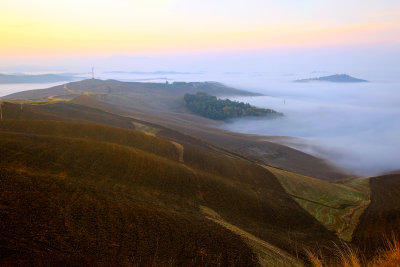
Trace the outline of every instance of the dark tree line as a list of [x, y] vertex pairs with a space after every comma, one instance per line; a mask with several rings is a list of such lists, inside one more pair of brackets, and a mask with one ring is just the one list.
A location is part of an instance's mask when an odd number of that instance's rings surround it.
[[277, 116], [281, 116], [282, 114], [271, 109], [258, 108], [250, 105], [251, 104], [236, 101], [232, 101], [228, 99], [223, 100], [216, 97], [203, 92], [198, 92], [195, 94], [185, 94], [184, 98], [186, 105], [193, 113], [206, 117], [217, 120], [222, 120], [230, 118], [235, 118], [247, 116], [266, 116], [270, 115]]

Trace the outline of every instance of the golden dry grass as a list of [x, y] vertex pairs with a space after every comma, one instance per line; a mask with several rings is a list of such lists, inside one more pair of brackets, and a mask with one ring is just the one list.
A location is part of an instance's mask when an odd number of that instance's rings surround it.
[[[0, 210], [2, 216], [9, 216], [10, 222], [3, 221], [4, 229], [12, 230], [13, 237], [36, 242], [37, 235], [42, 242], [51, 242], [52, 246], [65, 252], [64, 247], [75, 255], [86, 251], [96, 263], [96, 252], [103, 256], [98, 260], [107, 260], [113, 257], [131, 262], [129, 252], [147, 262], [154, 256], [149, 251], [157, 246], [157, 239], [150, 236], [160, 237], [158, 262], [167, 263], [170, 257], [175, 257], [175, 263], [192, 263], [192, 259], [187, 259], [188, 254], [197, 264], [211, 262], [252, 264], [252, 252], [236, 235], [212, 221], [205, 219], [198, 209], [198, 204], [212, 208], [227, 222], [266, 242], [296, 255], [295, 245], [312, 247], [316, 244], [329, 244], [336, 237], [325, 229], [287, 195], [276, 179], [270, 172], [254, 163], [184, 144], [184, 154], [180, 156], [175, 145], [168, 141], [138, 132], [94, 124], [46, 121], [9, 121], [0, 122], [0, 152], [8, 157], [0, 157], [0, 164], [5, 174], [1, 183], [4, 203], [9, 208]], [[125, 247], [120, 255], [107, 255], [107, 241], [111, 238], [114, 244]], [[142, 236], [135, 248], [123, 241], [136, 235]], [[139, 212], [143, 214], [133, 224], [130, 218]], [[35, 215], [42, 223], [36, 224], [27, 219]], [[62, 221], [49, 225], [48, 217]], [[127, 223], [132, 223], [131, 233], [125, 232]], [[26, 226], [31, 227], [35, 232], [24, 234]], [[206, 250], [198, 247], [199, 242], [210, 249]], [[13, 196], [21, 202], [6, 200]], [[71, 205], [66, 209], [61, 208], [71, 201]], [[36, 256], [26, 251], [27, 258]], [[95, 230], [90, 227], [94, 224], [99, 225]], [[25, 212], [24, 216], [18, 216], [21, 210]], [[148, 220], [152, 223], [136, 223]], [[68, 230], [68, 234], [64, 234], [64, 228]], [[49, 206], [54, 210], [45, 210]], [[14, 212], [8, 213], [11, 207]], [[23, 250], [29, 249], [29, 244]]]
[[[21, 166], [22, 180], [39, 174], [47, 176], [48, 180], [64, 181], [74, 183], [80, 179], [85, 186], [101, 190], [88, 197], [94, 201], [105, 191], [118, 195], [123, 192], [132, 199], [122, 203], [119, 198], [113, 205], [124, 205], [133, 199], [137, 202], [145, 201], [144, 205], [149, 208], [147, 216], [152, 216], [153, 205], [164, 210], [168, 214], [159, 216], [160, 220], [153, 229], [143, 230], [166, 234], [156, 228], [175, 217], [175, 212], [179, 211], [183, 226], [175, 229], [189, 229], [205, 222], [198, 215], [198, 205], [205, 205], [216, 211], [226, 223], [268, 243], [285, 250], [296, 256], [299, 248], [303, 246], [313, 250], [317, 247], [328, 247], [333, 242], [341, 243], [336, 236], [327, 230], [303, 209], [285, 191], [274, 175], [267, 170], [250, 161], [215, 147], [210, 148], [208, 144], [200, 140], [184, 134], [146, 122], [140, 123], [161, 129], [157, 136], [164, 136], [159, 138], [133, 131], [86, 123], [38, 121], [26, 121], [26, 119], [59, 120], [84, 120], [126, 128], [135, 129], [132, 119], [99, 110], [68, 103], [61, 103], [46, 105], [24, 105], [23, 110], [17, 105], [8, 103], [7, 121], [0, 125], [5, 137], [9, 138], [1, 149], [15, 152], [14, 163]], [[349, 187], [348, 192], [360, 191], [364, 185], [348, 183], [334, 187], [342, 192], [342, 187]], [[99, 203], [99, 211], [92, 212], [94, 219], [111, 205]], [[227, 258], [223, 259], [207, 252], [210, 259], [215, 262], [226, 262]], [[182, 150], [170, 141], [163, 139], [168, 137], [182, 145]], [[131, 212], [136, 208], [124, 207], [118, 210]], [[224, 231], [223, 238], [237, 240]], [[149, 239], [152, 246], [157, 245], [157, 240]], [[230, 250], [226, 257], [230, 257], [237, 252]], [[12, 115], [14, 119], [24, 119], [24, 121], [13, 121], [9, 120]], [[200, 250], [195, 253], [201, 257], [205, 252]], [[166, 263], [170, 260], [164, 258], [157, 261]], [[214, 226], [207, 225], [212, 231], [217, 230]], [[166, 224], [173, 229], [177, 224]], [[199, 231], [196, 235], [201, 238], [203, 232]], [[175, 262], [184, 260], [175, 257]], [[150, 256], [146, 254], [145, 258], [151, 260]], [[195, 220], [189, 223], [186, 219]], [[236, 243], [236, 247], [242, 244]]]
[[386, 239], [386, 248], [382, 249], [381, 250], [371, 263], [371, 267], [385, 267], [400, 266], [400, 244], [398, 239], [397, 239], [394, 234], [391, 239]]
[[146, 266], [256, 266], [251, 250], [236, 235], [196, 213], [196, 177], [178, 162], [130, 147], [112, 143], [76, 138], [0, 131], [0, 154], [6, 156], [0, 158], [0, 265], [69, 266], [127, 266], [131, 265]]
[[400, 245], [398, 240], [394, 235], [390, 238], [385, 238], [386, 246], [382, 248], [378, 251], [373, 259], [369, 261], [365, 259], [363, 254], [356, 249], [345, 246], [342, 248], [337, 247], [335, 258], [331, 259], [324, 258], [319, 255], [307, 250], [306, 251], [309, 260], [312, 266], [317, 267], [395, 267], [400, 266]]

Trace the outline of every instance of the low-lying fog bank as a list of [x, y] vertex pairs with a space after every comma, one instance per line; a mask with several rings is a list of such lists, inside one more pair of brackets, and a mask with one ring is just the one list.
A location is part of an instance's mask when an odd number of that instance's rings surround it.
[[64, 84], [69, 82], [67, 81], [63, 81], [65, 82], [44, 83], [32, 83], [12, 84], [0, 84], [0, 97], [1, 97], [18, 92], [29, 90], [41, 89], [48, 88], [59, 85]]
[[314, 83], [271, 82], [270, 80], [253, 79], [248, 82], [248, 87], [243, 83], [236, 87], [263, 93], [268, 96], [256, 97], [241, 97], [234, 100], [246, 102], [256, 106], [271, 108], [284, 113], [285, 117], [277, 119], [242, 118], [231, 121], [221, 126], [226, 130], [272, 136], [288, 136], [302, 138], [304, 143], [293, 142], [286, 140], [281, 141], [295, 148], [330, 160], [340, 166], [360, 175], [374, 175], [400, 169], [400, 82], [389, 82], [354, 84]]

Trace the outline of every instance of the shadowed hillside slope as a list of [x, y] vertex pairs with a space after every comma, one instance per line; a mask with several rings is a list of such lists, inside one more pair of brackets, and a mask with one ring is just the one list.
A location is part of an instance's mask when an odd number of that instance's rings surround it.
[[1, 194], [1, 262], [5, 264], [64, 265], [158, 265], [183, 265], [187, 266], [218, 265], [257, 265], [252, 252], [237, 236], [199, 215], [193, 198], [196, 194], [196, 178], [190, 171], [176, 163], [139, 150], [111, 143], [92, 141], [88, 139], [17, 133], [1, 132], [0, 142], [1, 158], [0, 162]]
[[387, 239], [391, 239], [393, 235], [394, 235], [398, 241], [400, 237], [400, 174], [391, 174], [383, 176], [370, 178], [371, 198], [371, 203], [363, 214], [361, 215], [359, 224], [354, 233], [354, 242], [366, 256], [371, 257], [373, 256], [377, 249], [385, 247]]
[[[0, 153], [7, 156], [0, 159], [2, 186], [2, 218], [6, 218], [2, 225], [2, 249], [5, 262], [20, 259], [23, 264], [37, 258], [38, 263], [43, 262], [59, 263], [63, 261], [70, 263], [80, 262], [106, 264], [112, 260], [121, 265], [139, 261], [148, 264], [154, 261], [159, 265], [168, 264], [173, 261], [174, 265], [224, 265], [232, 263], [239, 266], [256, 264], [254, 254], [236, 235], [207, 219], [200, 210], [200, 206], [216, 210], [223, 220], [293, 254], [299, 253], [298, 247], [328, 248], [332, 241], [338, 242], [337, 238], [304, 210], [286, 193], [273, 175], [265, 169], [245, 160], [183, 144], [181, 152], [170, 141], [133, 131], [84, 123], [6, 120], [0, 123]], [[58, 256], [47, 259], [48, 253]]]
[[292, 148], [279, 144], [267, 141], [262, 137], [231, 132], [217, 128], [219, 124], [215, 121], [191, 114], [171, 112], [167, 111], [160, 113], [138, 109], [136, 105], [117, 106], [102, 98], [95, 96], [82, 96], [74, 99], [72, 101], [79, 104], [93, 107], [141, 120], [181, 132], [204, 140], [217, 146], [234, 151], [261, 163], [266, 164], [285, 169], [305, 175], [327, 180], [340, 179], [349, 176], [341, 170], [326, 161]]

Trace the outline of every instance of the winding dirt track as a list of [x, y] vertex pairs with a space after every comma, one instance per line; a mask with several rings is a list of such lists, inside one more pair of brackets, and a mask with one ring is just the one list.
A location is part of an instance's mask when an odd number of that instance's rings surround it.
[[245, 241], [258, 257], [258, 260], [261, 266], [270, 267], [275, 267], [304, 266], [302, 261], [294, 257], [285, 251], [268, 243], [261, 239], [243, 230], [238, 227], [231, 224], [222, 219], [217, 212], [209, 208], [204, 206], [200, 206], [201, 211], [205, 214], [207, 218], [229, 230], [238, 235]]
[[183, 145], [180, 144], [176, 142], [172, 141], [169, 141], [176, 147], [179, 157], [179, 162], [182, 162], [183, 164], [184, 160], [184, 149]]

